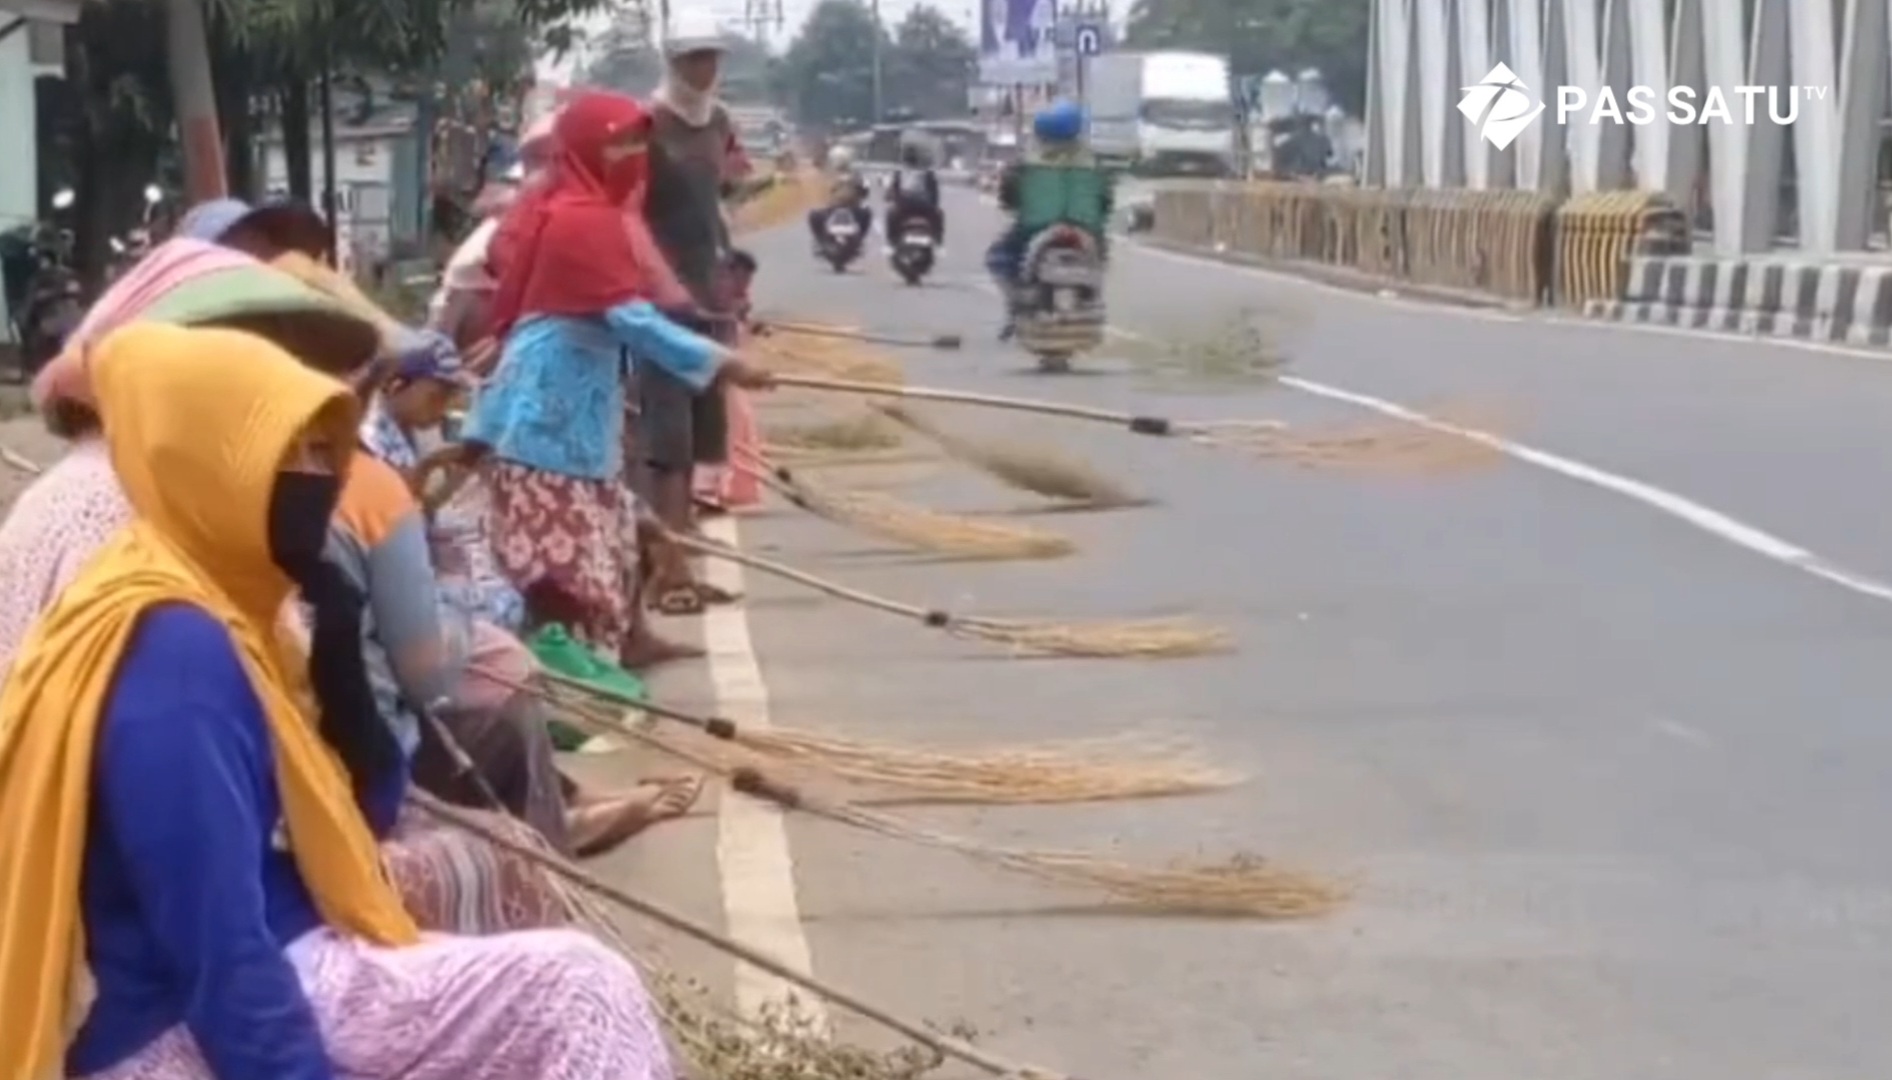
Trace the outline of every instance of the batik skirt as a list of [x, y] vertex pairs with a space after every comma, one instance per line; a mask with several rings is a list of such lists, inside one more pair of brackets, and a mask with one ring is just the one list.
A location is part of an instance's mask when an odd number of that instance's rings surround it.
[[632, 529], [633, 513], [625, 488], [617, 481], [595, 481], [502, 461], [491, 464], [484, 478], [488, 500], [488, 532], [499, 567], [516, 588], [529, 596], [535, 586], [552, 585], [578, 604], [579, 612], [571, 633], [609, 658], [616, 659], [628, 639], [633, 611], [630, 599], [636, 576], [635, 545], [625, 541]]
[[[324, 929], [303, 936], [285, 950], [308, 999], [337, 1077], [353, 1080], [674, 1080], [674, 1072], [652, 1003], [631, 963], [594, 939], [574, 930], [529, 931], [484, 938], [427, 935], [417, 946], [378, 948]], [[194, 1038], [182, 1026], [169, 1030], [131, 1058], [86, 1080], [215, 1080]]]

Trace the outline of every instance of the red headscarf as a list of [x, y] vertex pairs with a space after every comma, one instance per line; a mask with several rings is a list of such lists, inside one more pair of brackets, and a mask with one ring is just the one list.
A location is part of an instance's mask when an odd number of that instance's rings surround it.
[[623, 206], [641, 205], [650, 174], [647, 150], [607, 161], [606, 149], [629, 134], [647, 137], [651, 117], [634, 99], [613, 93], [585, 92], [572, 99], [559, 113], [554, 128], [556, 155], [544, 184], [529, 187], [507, 211], [492, 241], [488, 263], [498, 284], [492, 310], [495, 332], [502, 334], [529, 314], [596, 315], [626, 301], [652, 298], [652, 281], [667, 276], [667, 269], [636, 245], [624, 226]]

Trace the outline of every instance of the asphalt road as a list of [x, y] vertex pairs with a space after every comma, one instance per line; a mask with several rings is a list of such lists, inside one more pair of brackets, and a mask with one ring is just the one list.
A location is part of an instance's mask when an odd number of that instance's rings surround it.
[[[777, 723], [901, 741], [990, 742], [1106, 733], [1156, 723], [1193, 737], [1254, 780], [1216, 796], [1102, 805], [899, 812], [999, 843], [1106, 850], [1136, 860], [1257, 850], [1358, 884], [1357, 898], [1333, 917], [1279, 924], [1128, 918], [1067, 910], [1076, 898], [939, 855], [817, 824], [790, 823], [796, 890], [816, 971], [915, 1015], [971, 1022], [990, 1046], [1094, 1079], [1307, 1080], [1850, 1080], [1892, 1072], [1892, 957], [1892, 724], [1892, 603], [1867, 593], [1892, 573], [1892, 368], [1879, 361], [1752, 343], [1417, 307], [1121, 245], [1110, 282], [1113, 324], [1156, 339], [1199, 343], [1247, 307], [1280, 332], [1295, 377], [1477, 424], [1653, 489], [1600, 485], [1516, 457], [1446, 474], [1379, 476], [1296, 470], [1071, 424], [961, 412], [933, 414], [966, 429], [1057, 443], [1160, 501], [1143, 510], [1018, 518], [1074, 537], [1079, 555], [1050, 563], [951, 564], [901, 557], [834, 526], [775, 508], [741, 525], [744, 545], [868, 589], [957, 610], [1010, 615], [1198, 614], [1239, 634], [1239, 655], [1183, 661], [1020, 660], [750, 575], [748, 622]], [[816, 266], [798, 229], [757, 238], [765, 308], [892, 329], [964, 332], [967, 350], [909, 356], [911, 381], [1192, 416], [1357, 422], [1358, 407], [1186, 358], [1163, 365], [1124, 341], [1071, 378], [1028, 375], [1022, 355], [990, 342], [998, 312], [977, 265], [997, 218], [966, 193], [953, 192], [947, 264], [928, 288], [897, 285], [876, 252], [844, 278]], [[953, 466], [831, 474], [900, 484], [902, 497], [960, 511], [1018, 509], [1031, 501]], [[692, 824], [663, 840], [684, 864], [707, 830]], [[1738, 521], [1696, 518], [1670, 495], [1695, 500]]]

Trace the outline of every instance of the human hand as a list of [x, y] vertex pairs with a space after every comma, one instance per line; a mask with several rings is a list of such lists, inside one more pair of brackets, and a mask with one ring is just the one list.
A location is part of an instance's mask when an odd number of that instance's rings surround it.
[[501, 352], [499, 342], [491, 336], [487, 336], [467, 348], [463, 355], [463, 363], [468, 372], [478, 378], [484, 378], [489, 375], [498, 362]]
[[719, 372], [719, 376], [730, 384], [744, 389], [763, 390], [772, 389], [776, 384], [774, 373], [763, 366], [738, 356], [732, 356], [725, 360]]

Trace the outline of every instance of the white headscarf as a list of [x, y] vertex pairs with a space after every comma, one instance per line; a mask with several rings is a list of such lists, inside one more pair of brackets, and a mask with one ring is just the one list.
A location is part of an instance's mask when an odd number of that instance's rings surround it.
[[706, 90], [699, 90], [686, 84], [676, 73], [675, 62], [681, 57], [699, 52], [712, 51], [721, 54], [727, 50], [721, 30], [708, 12], [692, 11], [684, 14], [674, 32], [665, 35], [664, 52], [667, 63], [665, 73], [652, 98], [694, 127], [702, 127], [711, 121], [718, 103], [716, 85]]

